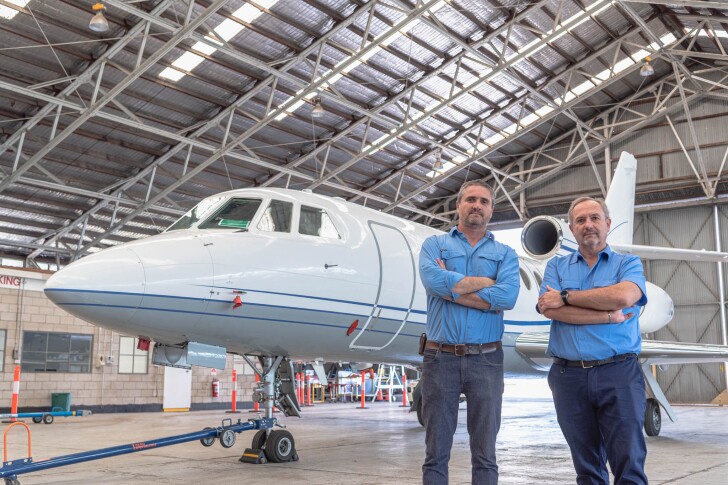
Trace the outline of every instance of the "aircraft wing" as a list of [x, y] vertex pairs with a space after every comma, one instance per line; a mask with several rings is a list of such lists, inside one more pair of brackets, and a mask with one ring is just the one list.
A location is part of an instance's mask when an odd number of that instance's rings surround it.
[[[639, 356], [642, 364], [656, 365], [671, 364], [728, 362], [728, 346], [719, 345], [647, 340], [643, 340], [642, 351]], [[533, 361], [541, 361], [547, 359], [546, 352], [550, 334], [544, 333], [536, 333], [530, 334], [524, 333], [519, 336], [515, 343], [515, 347], [518, 352]]]
[[697, 250], [672, 248], [651, 246], [636, 245], [614, 244], [610, 244], [611, 248], [621, 253], [632, 254], [644, 259], [656, 260], [665, 259], [680, 261], [721, 262], [728, 262], [728, 253], [715, 251]]

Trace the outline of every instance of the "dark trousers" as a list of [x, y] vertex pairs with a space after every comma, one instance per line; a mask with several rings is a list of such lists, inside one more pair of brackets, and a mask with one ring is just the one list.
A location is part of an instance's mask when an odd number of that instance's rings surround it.
[[459, 402], [461, 393], [465, 394], [467, 401], [467, 426], [470, 438], [472, 477], [472, 484], [498, 484], [498, 468], [496, 463], [495, 442], [500, 427], [503, 387], [503, 351], [499, 350], [486, 354], [459, 356], [428, 348], [424, 355], [422, 379], [422, 410], [426, 433], [426, 455], [423, 467], [423, 485], [448, 484], [448, 464], [455, 431], [457, 426]]
[[644, 470], [646, 447], [642, 431], [646, 404], [645, 386], [637, 358], [632, 357], [622, 361], [590, 368], [570, 367], [553, 364], [550, 370], [548, 380], [553, 395], [558, 421], [570, 449], [579, 485], [609, 485], [609, 477], [606, 465], [607, 461], [614, 476], [614, 484], [648, 484]]

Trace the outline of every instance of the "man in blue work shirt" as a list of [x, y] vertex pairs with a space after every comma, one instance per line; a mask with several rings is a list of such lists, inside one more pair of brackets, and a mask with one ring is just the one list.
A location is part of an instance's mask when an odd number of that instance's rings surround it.
[[448, 466], [454, 433], [456, 429], [460, 395], [464, 393], [467, 400], [467, 426], [470, 439], [473, 484], [497, 484], [498, 468], [496, 463], [495, 442], [500, 425], [503, 388], [503, 355], [501, 340], [504, 331], [503, 311], [514, 308], [520, 284], [517, 257], [513, 249], [496, 241], [486, 227], [493, 213], [494, 195], [492, 188], [481, 180], [464, 182], [457, 197], [458, 225], [447, 233], [430, 237], [424, 242], [420, 255], [420, 276], [428, 295], [427, 312], [427, 342], [424, 352], [422, 380], [422, 411], [426, 434], [426, 455], [423, 467], [423, 481], [424, 485], [448, 483]]
[[555, 359], [547, 378], [553, 394], [558, 421], [571, 451], [578, 484], [609, 485], [607, 459], [614, 476], [614, 484], [648, 484], [644, 469], [646, 447], [642, 431], [645, 409], [645, 387], [637, 357], [642, 347], [638, 321], [639, 308], [647, 303], [645, 284], [642, 265], [638, 257], [613, 252], [606, 241], [611, 224], [608, 209], [603, 201], [584, 197], [574, 200], [569, 210], [569, 226], [579, 246], [578, 253], [550, 260], [545, 272], [538, 305], [541, 312], [552, 320], [548, 354]]

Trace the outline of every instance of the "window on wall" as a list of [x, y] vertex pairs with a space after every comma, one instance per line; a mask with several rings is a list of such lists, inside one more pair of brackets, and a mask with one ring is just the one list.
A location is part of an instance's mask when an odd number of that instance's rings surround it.
[[91, 373], [91, 353], [93, 341], [92, 335], [26, 331], [23, 335], [23, 348], [21, 358], [21, 369], [25, 372]]
[[121, 374], [147, 374], [148, 370], [148, 351], [137, 349], [138, 338], [121, 336], [120, 339], [119, 362], [119, 368], [118, 372]]
[[4, 369], [5, 347], [6, 341], [6, 330], [4, 329], [0, 329], [0, 371], [1, 373]]

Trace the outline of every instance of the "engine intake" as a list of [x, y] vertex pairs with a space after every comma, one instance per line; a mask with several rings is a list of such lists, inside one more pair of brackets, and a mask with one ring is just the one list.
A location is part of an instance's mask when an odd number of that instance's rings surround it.
[[525, 252], [534, 259], [543, 260], [547, 259], [557, 254], [564, 244], [566, 238], [570, 236], [571, 232], [565, 222], [550, 216], [540, 216], [530, 220], [524, 227], [521, 236], [522, 245]]

